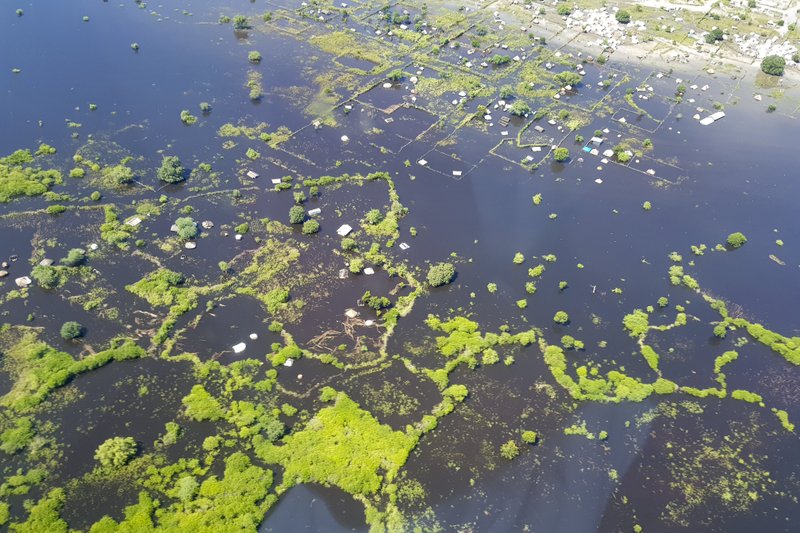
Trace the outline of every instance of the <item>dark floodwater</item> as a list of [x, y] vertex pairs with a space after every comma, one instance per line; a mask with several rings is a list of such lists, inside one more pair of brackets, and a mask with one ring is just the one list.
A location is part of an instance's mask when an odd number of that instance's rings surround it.
[[[685, 385], [711, 386], [713, 359], [732, 344], [714, 339], [707, 324], [715, 317], [696, 294], [669, 285], [667, 253], [675, 250], [698, 264], [686, 268], [707, 290], [741, 306], [748, 317], [786, 335], [797, 335], [800, 253], [797, 211], [796, 121], [780, 112], [766, 115], [751, 76], [740, 83], [722, 75], [686, 76], [711, 90], [686, 92], [698, 101], [671, 107], [675, 80], [651, 78], [649, 68], [615, 64], [604, 67], [631, 74], [630, 88], [647, 79], [661, 97], [643, 105], [660, 123], [628, 115], [640, 130], [599, 116], [580, 131], [587, 139], [595, 129], [610, 128], [609, 136], [651, 138], [655, 149], [632, 168], [652, 169], [675, 184], [658, 186], [644, 173], [601, 162], [567, 139], [573, 158], [567, 166], [547, 162], [530, 172], [488, 153], [501, 139], [499, 127], [461, 129], [457, 143], [433, 149], [452, 129], [432, 128], [439, 117], [424, 110], [400, 109], [389, 124], [378, 110], [409, 98], [405, 87], [375, 88], [358, 98], [349, 114], [337, 111], [338, 127], [306, 128], [277, 152], [240, 137], [236, 148], [224, 151], [215, 131], [226, 122], [300, 128], [310, 123], [299, 87], [315, 94], [314, 75], [335, 68], [327, 55], [279, 32], [234, 34], [230, 25], [217, 25], [219, 15], [256, 14], [286, 6], [274, 3], [162, 2], [141, 9], [133, 2], [20, 2], [22, 18], [7, 4], [0, 16], [0, 154], [47, 143], [59, 148], [53, 164], [69, 170], [71, 155], [91, 137], [116, 151], [110, 164], [129, 154], [141, 183], [157, 187], [154, 171], [163, 152], [177, 155], [189, 166], [208, 161], [220, 175], [219, 189], [238, 189], [243, 168], [256, 168], [262, 175], [243, 201], [192, 199], [196, 218], [235, 225], [240, 217], [284, 219], [292, 198], [267, 192], [270, 179], [290, 173], [310, 176], [389, 170], [409, 211], [401, 229], [411, 248], [402, 254], [414, 266], [459, 255], [458, 277], [454, 286], [432, 291], [400, 325], [388, 348], [393, 355], [431, 338], [422, 321], [429, 312], [470, 311], [486, 332], [507, 324], [516, 330], [539, 325], [551, 344], [567, 333], [585, 341], [588, 355], [641, 374], [647, 370], [621, 326], [622, 315], [667, 296], [703, 321], [651, 339], [660, 351], [665, 375]], [[734, 423], [751, 424], [755, 412], [764, 437], [755, 450], [780, 489], [795, 495], [800, 453], [795, 436], [782, 432], [771, 413], [739, 402], [703, 400], [704, 413], [628, 428], [625, 424], [657, 404], [578, 405], [572, 414], [560, 389], [552, 400], [534, 384], [554, 384], [536, 348], [515, 351], [515, 365], [456, 371], [450, 379], [470, 387], [470, 400], [421, 441], [404, 470], [427, 490], [426, 501], [447, 531], [469, 523], [477, 531], [626, 531], [639, 522], [648, 532], [684, 529], [660, 518], [667, 502], [681, 498], [680, 489], [668, 485], [671, 474], [665, 440], [687, 445], [709, 433], [720, 441]], [[176, 386], [175, 410], [193, 378], [164, 365], [127, 364], [107, 368], [73, 382], [87, 396], [59, 413], [67, 457], [61, 480], [90, 471], [92, 450], [122, 423], [141, 442], [152, 443], [170, 418], [163, 406], [149, 419], [147, 402], [135, 409], [134, 392], [114, 384], [139, 377]], [[86, 342], [99, 348], [135, 322], [129, 311], [139, 304], [121, 289], [155, 267], [140, 257], [109, 253], [94, 265], [120, 291], [110, 299], [122, 312], [118, 320], [98, 318], [52, 293], [33, 288], [28, 300], [5, 304], [3, 321], [22, 325], [30, 312], [50, 343], [75, 355], [81, 349], [57, 338], [58, 325], [75, 317], [89, 327]], [[362, 506], [336, 489], [299, 485], [289, 491], [267, 516], [261, 531], [364, 531]], [[278, 337], [265, 330], [270, 318], [252, 299], [236, 298], [201, 320], [198, 332], [181, 339], [178, 349], [216, 357], [254, 331], [261, 336], [246, 355], [261, 356]], [[796, 530], [800, 515], [791, 497], [765, 496], [745, 512], [735, 512], [711, 499], [689, 513], [691, 528], [711, 531]], [[10, 276], [24, 275], [34, 235], [58, 238], [53, 256], [97, 240], [98, 215], [69, 213], [63, 227], [51, 219], [17, 225], [2, 221], [0, 256], [21, 255]], [[800, 405], [783, 391], [764, 388], [773, 375], [798, 381], [797, 370], [767, 350], [750, 343], [728, 373], [729, 389], [742, 388], [761, 393], [768, 405], [786, 409], [791, 420], [800, 420]], [[386, 292], [395, 284], [379, 274], [330, 283], [322, 298], [312, 302], [294, 338], [304, 342], [330, 326], [367, 289]], [[217, 264], [255, 246], [250, 236], [238, 242], [215, 231], [192, 253], [164, 254], [163, 263], [198, 280], [214, 279]], [[355, 213], [386, 203], [384, 187], [332, 191], [307, 204], [323, 208], [321, 244], [339, 225], [334, 209]], [[495, 449], [525, 426], [542, 434], [542, 444], [511, 462], [487, 458], [485, 442]], [[338, 373], [308, 360], [281, 374], [290, 389], [340, 383]], [[524, 312], [517, 309], [534, 255], [556, 254]], [[748, 244], [735, 252], [692, 257], [689, 245], [705, 243], [711, 248], [735, 230], [747, 234]], [[385, 375], [365, 376], [340, 385], [358, 401], [365, 386], [377, 386], [404, 373], [394, 365]], [[610, 433], [605, 445], [561, 432], [578, 419]], [[726, 103], [724, 120], [705, 128], [691, 118], [697, 105], [710, 108], [715, 100]], [[177, 211], [144, 221], [140, 236], [165, 236]], [[259, 103], [250, 102], [244, 85], [250, 69], [262, 73], [265, 96]], [[112, 397], [120, 405], [117, 419], [104, 410], [83, 427], [81, 416]], [[428, 383], [402, 386], [428, 409], [435, 393]], [[61, 190], [83, 198], [97, 186], [67, 177]], [[94, 511], [86, 504], [69, 514], [79, 528], [92, 523]], [[2, 207], [2, 213], [47, 205], [40, 199], [23, 199]], [[97, 496], [117, 516], [133, 496], [122, 493], [118, 500]], [[124, 216], [132, 215], [131, 196], [106, 193], [106, 201], [119, 201]], [[339, 265], [321, 252], [308, 262], [333, 273]], [[249, 145], [266, 156], [255, 163], [238, 163]], [[173, 199], [192, 196], [192, 181], [167, 191]], [[200, 117], [197, 125], [185, 126], [178, 118], [183, 108]], [[569, 312], [570, 326], [552, 325], [557, 309]], [[247, 51], [260, 50], [265, 59], [257, 66], [247, 63]], [[601, 96], [588, 88], [573, 98], [579, 104]], [[514, 149], [504, 154], [518, 161], [533, 152]], [[134, 198], [156, 200], [161, 192], [143, 191]], [[528, 258], [522, 267], [510, 261], [518, 250]], [[197, 105], [210, 101], [213, 111], [204, 117]], [[545, 202], [534, 208], [530, 196], [541, 192]], [[507, 128], [513, 138], [522, 124], [514, 120]], [[489, 281], [499, 286], [495, 296], [485, 290]], [[587, 82], [601, 79], [592, 66]], [[565, 135], [548, 126], [557, 143]], [[424, 157], [429, 168], [413, 163]]]

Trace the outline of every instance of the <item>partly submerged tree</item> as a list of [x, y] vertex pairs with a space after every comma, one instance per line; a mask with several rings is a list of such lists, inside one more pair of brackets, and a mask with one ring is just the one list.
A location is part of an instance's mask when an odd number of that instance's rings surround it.
[[167, 183], [177, 183], [184, 180], [184, 173], [185, 171], [181, 164], [180, 159], [176, 156], [166, 156], [162, 159], [162, 163], [156, 174], [160, 180]]
[[438, 263], [438, 264], [431, 266], [427, 274], [427, 280], [430, 286], [435, 287], [445, 285], [451, 282], [455, 276], [455, 267], [450, 263]]

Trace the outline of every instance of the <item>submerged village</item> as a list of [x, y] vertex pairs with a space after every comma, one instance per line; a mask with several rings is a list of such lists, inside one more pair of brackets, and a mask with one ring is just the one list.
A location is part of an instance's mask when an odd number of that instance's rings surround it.
[[708, 532], [797, 531], [800, 527], [800, 451], [795, 424], [800, 420], [800, 260], [796, 136], [800, 111], [800, 3], [794, 0], [492, 1], [161, 0], [42, 2], [6, 2], [0, 16], [0, 316], [0, 530], [16, 532], [448, 532]]

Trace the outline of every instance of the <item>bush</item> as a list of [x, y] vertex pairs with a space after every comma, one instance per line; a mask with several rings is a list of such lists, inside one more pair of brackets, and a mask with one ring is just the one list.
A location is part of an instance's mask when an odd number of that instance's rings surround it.
[[747, 242], [747, 239], [745, 235], [739, 232], [731, 233], [727, 238], [727, 244], [733, 248], [739, 248]]
[[349, 264], [349, 269], [351, 273], [357, 274], [362, 271], [364, 267], [364, 263], [363, 259], [359, 258], [353, 258]]
[[167, 183], [177, 183], [184, 180], [184, 169], [181, 164], [180, 159], [176, 156], [166, 156], [162, 159], [162, 163], [157, 172], [158, 179]]
[[99, 201], [102, 197], [101, 193], [98, 191], [93, 191], [90, 196], [90, 199], [93, 201]]
[[535, 444], [538, 438], [537, 432], [533, 431], [523, 431], [522, 434], [522, 440], [526, 443], [531, 444]]
[[104, 467], [112, 467], [117, 468], [123, 466], [136, 454], [138, 446], [135, 440], [131, 437], [113, 437], [100, 444], [95, 453], [94, 458], [100, 462]]
[[46, 208], [46, 210], [47, 214], [52, 215], [54, 216], [62, 213], [66, 211], [67, 209], [65, 206], [61, 205], [51, 205]]
[[291, 224], [298, 224], [302, 223], [305, 219], [306, 215], [305, 210], [300, 206], [295, 205], [290, 208], [289, 213], [289, 220]]
[[313, 234], [318, 232], [320, 228], [320, 224], [315, 219], [309, 219], [303, 223], [302, 229], [302, 233], [308, 235]]
[[83, 329], [82, 325], [77, 322], [73, 321], [68, 321], [63, 324], [60, 330], [60, 334], [63, 339], [68, 340], [74, 339], [80, 337], [83, 333]]
[[622, 24], [628, 24], [631, 20], [631, 16], [629, 12], [625, 10], [620, 10], [616, 13], [615, 17], [618, 22]]
[[115, 186], [127, 184], [134, 180], [134, 174], [132, 169], [124, 165], [120, 164], [120, 165], [111, 166], [103, 170], [102, 174], [104, 181]]
[[252, 63], [260, 63], [262, 57], [259, 51], [250, 51], [248, 54], [248, 60]]
[[438, 264], [431, 266], [427, 274], [427, 280], [430, 286], [436, 287], [448, 284], [452, 281], [455, 275], [455, 267], [450, 263], [438, 263]]
[[191, 239], [196, 237], [199, 231], [196, 222], [190, 217], [181, 217], [176, 220], [175, 224], [178, 228], [177, 232], [179, 236], [183, 239]]
[[347, 238], [343, 238], [341, 242], [341, 246], [342, 250], [347, 251], [351, 251], [355, 249], [357, 245], [356, 241], [354, 239], [345, 237]]
[[554, 157], [555, 161], [559, 162], [563, 162], [569, 159], [569, 150], [563, 147], [559, 147], [554, 150]]
[[558, 6], [557, 11], [558, 15], [562, 16], [566, 16], [570, 15], [572, 11], [572, 7], [566, 4], [562, 4]]
[[372, 209], [368, 211], [365, 217], [366, 222], [371, 225], [375, 225], [379, 223], [383, 220], [383, 214], [377, 209]]
[[245, 222], [238, 225], [234, 228], [235, 232], [238, 234], [243, 235], [248, 233], [250, 228], [249, 229], [249, 224]]
[[559, 311], [555, 313], [554, 318], [553, 317], [554, 322], [561, 324], [565, 324], [569, 322], [569, 317], [567, 313], [563, 311]]
[[763, 58], [761, 65], [761, 70], [768, 75], [779, 76], [783, 75], [786, 62], [783, 57], [775, 55], [771, 55]]

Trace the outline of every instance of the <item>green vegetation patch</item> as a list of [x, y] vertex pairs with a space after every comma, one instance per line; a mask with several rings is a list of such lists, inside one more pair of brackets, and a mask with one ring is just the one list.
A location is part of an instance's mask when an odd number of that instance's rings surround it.
[[384, 481], [391, 482], [417, 442], [417, 438], [380, 423], [368, 412], [362, 409], [344, 393], [338, 393], [332, 406], [323, 408], [308, 423], [304, 429], [284, 438], [281, 446], [263, 443], [256, 446], [258, 457], [269, 463], [279, 463], [284, 466], [284, 485], [290, 486], [300, 483], [319, 483], [327, 486], [334, 485], [351, 494], [369, 495], [375, 493]]

